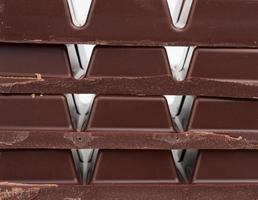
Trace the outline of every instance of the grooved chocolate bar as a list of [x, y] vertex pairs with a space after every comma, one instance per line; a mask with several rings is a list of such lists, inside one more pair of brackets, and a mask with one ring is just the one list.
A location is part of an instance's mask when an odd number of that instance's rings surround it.
[[117, 130], [134, 131], [144, 130], [169, 131], [174, 132], [175, 128], [173, 126], [172, 121], [167, 103], [164, 97], [144, 97], [122, 96], [97, 96], [94, 101], [87, 125], [85, 130], [111, 130], [115, 131]]
[[[75, 48], [70, 45], [68, 49], [63, 45], [9, 44], [0, 44], [1, 59], [0, 64], [0, 93], [46, 93], [50, 94], [73, 93], [118, 94], [129, 95], [163, 95], [165, 94], [180, 95], [210, 96], [252, 98], [258, 96], [257, 65], [257, 50], [250, 48], [205, 48], [199, 47], [194, 50], [192, 59], [189, 59], [189, 69], [185, 80], [176, 82], [175, 78], [181, 71], [175, 71], [175, 66], [171, 63], [176, 55], [172, 54], [163, 47], [142, 47], [96, 46], [93, 51], [89, 64], [85, 64], [80, 67]], [[80, 79], [72, 78], [71, 70], [75, 74], [80, 71]], [[182, 70], [187, 73], [188, 64]]]
[[[187, 125], [187, 121], [178, 122], [171, 118], [170, 110], [164, 97], [158, 97], [148, 96], [142, 97], [117, 95], [113, 96], [109, 96], [100, 95], [96, 97], [89, 115], [88, 120], [85, 120], [81, 131], [76, 131], [73, 127], [66, 100], [63, 96], [55, 95], [38, 96], [30, 95], [2, 95], [0, 98], [1, 119], [0, 124], [0, 147], [5, 149], [18, 148], [78, 148], [135, 149], [179, 149], [183, 148], [200, 149], [257, 149], [257, 124], [255, 120], [257, 117], [257, 100], [253, 99], [238, 99], [197, 97], [194, 103], [190, 116], [188, 126], [184, 132], [179, 132], [181, 122]], [[179, 116], [182, 111], [187, 104], [183, 104]], [[172, 112], [175, 107], [169, 105]], [[189, 117], [185, 117], [180, 119], [186, 120]], [[13, 116], [15, 116], [18, 120], [13, 120]], [[189, 111], [184, 114], [188, 115]]]
[[15, 183], [40, 184], [52, 184], [50, 183], [59, 184], [79, 184], [80, 182], [79, 175], [77, 174], [72, 154], [70, 150], [0, 150], [0, 181], [3, 182]]
[[[0, 200], [42, 199], [47, 200], [59, 199], [70, 200], [92, 199], [97, 200], [198, 200], [223, 200], [228, 199], [247, 200], [258, 199], [258, 45], [258, 0], [107, 0], [0, 0]], [[181, 61], [178, 53], [182, 50]]]
[[162, 150], [156, 151], [150, 150], [146, 151], [142, 150], [100, 150], [97, 157], [93, 174], [90, 183], [96, 184], [97, 183], [162, 183], [179, 183], [179, 179], [174, 162], [171, 151], [167, 150]]
[[69, 111], [66, 99], [64, 96], [60, 95], [33, 96], [29, 95], [0, 95], [0, 109], [1, 111], [0, 130], [18, 130], [22, 131], [27, 130], [43, 130], [68, 131], [72, 131], [74, 130]]
[[258, 152], [249, 150], [248, 151], [242, 150], [226, 151], [228, 150], [200, 150], [195, 167], [193, 172], [192, 181], [194, 183], [213, 183], [217, 184], [234, 183], [234, 184], [239, 183], [258, 183], [258, 175], [257, 171], [258, 161]]
[[1, 0], [1, 10], [2, 22], [0, 26], [1, 31], [0, 36], [0, 41], [5, 42], [63, 43], [85, 43], [108, 44], [160, 45], [177, 44], [177, 45], [232, 46], [257, 46], [257, 37], [258, 33], [257, 22], [257, 17], [258, 1], [234, 0], [215, 0], [204, 2], [201, 0], [194, 0], [190, 12], [188, 20], [184, 29], [178, 29], [173, 25], [171, 17], [174, 11], [169, 12], [168, 6], [168, 2], [173, 0], [112, 0], [108, 1], [102, 0], [92, 0], [91, 7], [86, 25], [79, 28], [73, 25], [67, 1], [65, 0], [57, 0], [53, 2], [52, 0]]

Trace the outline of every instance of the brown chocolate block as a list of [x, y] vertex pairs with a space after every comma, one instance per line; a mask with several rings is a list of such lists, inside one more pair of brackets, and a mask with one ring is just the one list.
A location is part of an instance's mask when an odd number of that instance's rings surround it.
[[256, 119], [258, 118], [258, 110], [257, 108], [258, 104], [258, 100], [248, 99], [234, 99], [212, 98], [204, 98], [200, 97], [195, 99], [192, 110], [188, 126], [188, 130], [190, 131], [192, 130], [221, 132], [225, 131], [227, 132], [232, 132], [233, 135], [237, 135], [238, 132], [245, 132], [248, 134], [253, 134], [258, 132], [258, 124]]
[[104, 77], [130, 77], [161, 76], [163, 75], [172, 76], [165, 48], [159, 47], [111, 47], [97, 46], [94, 50], [91, 59], [87, 73], [87, 77], [95, 76]]
[[68, 107], [66, 98], [61, 95], [32, 96], [30, 95], [0, 95], [0, 108], [1, 112], [0, 117], [0, 129], [3, 130], [49, 130], [72, 131], [73, 127]]
[[257, 169], [258, 165], [258, 151], [254, 150], [200, 150], [194, 172], [192, 180], [193, 183], [258, 183], [258, 173]]
[[70, 69], [70, 65], [67, 50], [65, 45], [53, 45], [19, 44], [0, 44], [0, 76], [4, 76], [11, 77], [13, 76], [18, 77], [34, 77], [38, 74], [40, 74], [42, 78], [56, 77], [61, 78], [65, 78], [72, 77]]
[[77, 174], [72, 154], [70, 150], [0, 150], [0, 182], [28, 183], [41, 184], [52, 184], [50, 183], [59, 184], [79, 184], [80, 181]]
[[174, 162], [171, 151], [167, 150], [100, 150], [96, 160], [94, 172], [92, 176], [91, 183], [179, 183], [179, 178], [178, 178]]
[[172, 131], [173, 133], [174, 127], [173, 129], [172, 121], [167, 103], [164, 97], [145, 97], [123, 96], [97, 96], [94, 101], [92, 108], [86, 130], [149, 130]]
[[190, 66], [189, 72], [188, 74], [188, 78], [205, 78], [209, 79], [230, 80], [237, 80], [258, 81], [258, 49], [247, 49], [225, 48], [197, 48], [194, 52]]

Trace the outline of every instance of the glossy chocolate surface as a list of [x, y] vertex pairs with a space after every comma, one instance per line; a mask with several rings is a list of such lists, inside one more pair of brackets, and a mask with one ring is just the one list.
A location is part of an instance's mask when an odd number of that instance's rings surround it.
[[53, 45], [19, 44], [0, 44], [0, 76], [5, 76], [10, 77], [14, 76], [21, 77], [36, 77], [36, 74], [40, 74], [41, 78], [51, 77], [66, 78], [71, 76], [70, 65], [67, 50], [65, 45]]
[[49, 184], [53, 183], [58, 184], [78, 184], [79, 181], [71, 151], [69, 150], [0, 150], [0, 181], [3, 182], [28, 183]]
[[226, 48], [222, 49], [218, 48], [197, 48], [194, 52], [191, 63], [188, 75], [189, 78], [206, 78], [210, 79], [231, 80], [237, 80], [258, 81], [258, 49], [242, 49]]
[[257, 121], [258, 115], [258, 101], [250, 99], [234, 99], [212, 98], [200, 98], [195, 99], [193, 106], [191, 115], [188, 127], [188, 130], [219, 131], [232, 131], [236, 133], [239, 131], [245, 131], [251, 133], [258, 130], [258, 125]]
[[33, 96], [30, 95], [0, 95], [0, 108], [1, 112], [0, 129], [5, 130], [64, 130], [69, 131], [73, 130], [72, 122], [71, 119], [66, 99], [64, 96], [60, 95]]
[[94, 50], [91, 59], [87, 73], [88, 77], [94, 76], [109, 77], [136, 77], [153, 76], [157, 76], [166, 75], [171, 76], [170, 66], [169, 65], [167, 56], [165, 48], [159, 47], [105, 47], [97, 46]]
[[194, 172], [193, 179], [193, 183], [254, 183], [258, 183], [258, 173], [257, 169], [258, 165], [258, 150], [200, 150]]
[[160, 45], [175, 44], [179, 45], [228, 46], [257, 46], [257, 36], [258, 34], [257, 17], [258, 1], [231, 0], [214, 0], [203, 3], [203, 0], [194, 0], [190, 14], [185, 28], [178, 30], [173, 26], [168, 7], [167, 0], [111, 0], [107, 1], [103, 0], [93, 0], [89, 14], [88, 21], [86, 25], [80, 28], [74, 26], [70, 16], [67, 0], [6, 0], [1, 0], [1, 14], [4, 17], [0, 26], [1, 31], [0, 36], [0, 41], [12, 41], [33, 42], [38, 43], [42, 42], [57, 43], [79, 43], [77, 42], [104, 44], [123, 44], [146, 45]]
[[87, 130], [150, 130], [173, 131], [172, 121], [170, 115], [167, 103], [164, 97], [145, 97], [123, 96], [97, 96], [94, 101], [87, 126]]
[[167, 150], [100, 150], [98, 154], [93, 175], [91, 183], [179, 183], [171, 151]]

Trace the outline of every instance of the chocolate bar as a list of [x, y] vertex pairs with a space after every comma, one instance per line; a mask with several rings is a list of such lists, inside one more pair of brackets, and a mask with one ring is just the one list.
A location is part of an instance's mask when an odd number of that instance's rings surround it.
[[[175, 13], [169, 6], [171, 0], [148, 0], [147, 4], [145, 0], [125, 0], [122, 2], [119, 0], [112, 0], [108, 2], [101, 0], [92, 0], [88, 18], [86, 24], [78, 28], [72, 22], [71, 15], [69, 11], [69, 3], [65, 0], [58, 0], [54, 2], [51, 0], [39, 0], [36, 2], [33, 0], [2, 0], [1, 5], [1, 13], [4, 17], [0, 27], [1, 31], [0, 38], [0, 42], [23, 42], [46, 43], [84, 43], [107, 44], [162, 45], [175, 45], [224, 46], [248, 46], [257, 47], [257, 37], [258, 33], [257, 24], [257, 15], [258, 3], [255, 1], [250, 2], [241, 0], [230, 0], [226, 1], [222, 0], [204, 2], [201, 0], [195, 0], [189, 8], [189, 19], [184, 20], [186, 24], [184, 28], [176, 28], [176, 24], [173, 24]], [[89, 11], [89, 5], [85, 11]], [[185, 10], [183, 6], [180, 10]]]
[[[82, 104], [86, 109], [80, 109], [79, 117], [77, 111], [80, 106], [77, 101], [76, 106], [70, 102], [71, 98], [66, 94], [66, 100], [63, 96], [51, 95], [42, 96], [18, 95], [2, 95], [0, 102], [4, 102], [0, 105], [4, 117], [0, 124], [0, 147], [5, 149], [18, 148], [66, 148], [83, 149], [102, 148], [111, 149], [115, 148], [120, 149], [182, 149], [186, 147], [193, 149], [218, 149], [257, 149], [257, 128], [255, 122], [257, 100], [251, 99], [238, 99], [197, 97], [191, 107], [192, 97], [183, 97], [181, 103], [173, 103], [169, 97], [155, 96], [146, 96], [142, 97], [117, 95], [113, 96], [97, 95], [93, 102]], [[13, 121], [13, 115], [20, 117], [22, 120]], [[73, 122], [77, 122], [77, 126], [73, 126]], [[90, 95], [92, 99], [95, 96]]]
[[[50, 94], [71, 93], [117, 94], [132, 95], [162, 95], [166, 94], [181, 95], [211, 96], [230, 97], [252, 98], [258, 95], [258, 85], [256, 79], [256, 49], [202, 48], [196, 48], [193, 53], [193, 58], [191, 59], [192, 52], [185, 58], [182, 66], [173, 66], [173, 54], [170, 53], [170, 47], [111, 47], [95, 46], [89, 62], [89, 55], [84, 52], [79, 50], [81, 46], [76, 47], [72, 45], [65, 46], [61, 45], [54, 45], [48, 46], [44, 45], [20, 44], [2, 44], [0, 47], [2, 58], [0, 64], [0, 93], [46, 93]], [[249, 65], [248, 71], [242, 66], [244, 65]], [[47, 56], [52, 59], [46, 59]], [[192, 47], [189, 51], [193, 51]], [[234, 73], [230, 71], [234, 69]]]
[[[37, 95], [0, 95], [0, 105], [1, 115], [0, 126], [0, 130], [18, 130], [22, 131], [27, 130], [33, 130], [64, 131], [73, 131], [74, 129], [66, 98], [61, 95], [46, 95], [41, 96]], [[14, 117], [17, 119], [15, 121]]]
[[211, 132], [220, 133], [226, 133], [229, 135], [237, 137], [252, 136], [258, 133], [257, 132], [258, 126], [256, 122], [256, 119], [258, 115], [258, 110], [256, 109], [258, 105], [258, 101], [250, 99], [238, 99], [208, 98], [204, 98], [200, 97], [195, 99], [192, 110], [188, 126], [189, 131]]
[[[177, 5], [173, 7], [174, 0], [40, 0], [1, 0], [0, 5], [0, 78], [0, 168], [0, 200], [31, 199], [82, 199], [109, 200], [114, 199], [135, 200], [236, 199], [241, 200], [258, 199], [257, 151], [258, 147], [257, 103], [258, 87], [257, 62], [257, 17], [258, 1], [230, 0], [178, 0]], [[184, 54], [178, 63], [174, 64], [175, 54], [171, 53], [175, 45], [182, 45]], [[87, 93], [89, 100], [80, 103], [80, 93]]]
[[85, 130], [114, 130], [137, 131], [141, 130], [143, 131], [150, 130], [174, 132], [176, 130], [173, 126], [170, 114], [166, 100], [162, 97], [144, 97], [122, 96], [97, 96], [94, 101], [87, 125]]
[[177, 200], [207, 198], [218, 199], [233, 198], [242, 200], [249, 199], [255, 199], [257, 195], [257, 177], [255, 172], [256, 167], [257, 151], [244, 151], [204, 150], [200, 152], [194, 168], [194, 179], [189, 184], [185, 184], [181, 176], [181, 172], [176, 167], [170, 150], [99, 150], [95, 157], [94, 165], [91, 166], [92, 171], [90, 181], [85, 185], [78, 185], [81, 181], [75, 167], [70, 150], [1, 150], [0, 178], [9, 182], [1, 182], [0, 194], [8, 199], [27, 199], [32, 197], [35, 199], [63, 199], [69, 196], [69, 198], [94, 198], [98, 200], [106, 199], [111, 200], [122, 196], [125, 199], [135, 199], [152, 200], [157, 199], [168, 200], [172, 197]]
[[196, 184], [197, 183], [203, 183], [201, 184], [208, 183], [221, 184], [230, 183], [236, 184], [243, 183], [258, 183], [258, 175], [257, 171], [258, 161], [258, 152], [253, 150], [232, 150], [234, 151], [228, 150], [201, 150], [198, 155], [196, 163], [194, 168], [191, 182]]
[[16, 183], [39, 184], [50, 184], [52, 183], [57, 184], [79, 184], [80, 182], [79, 174], [77, 173], [72, 154], [70, 150], [0, 150], [0, 181], [3, 182]]
[[171, 151], [167, 150], [150, 150], [146, 151], [142, 150], [100, 150], [97, 156], [94, 171], [90, 183], [94, 184], [101, 183], [180, 183], [179, 179], [174, 162]]

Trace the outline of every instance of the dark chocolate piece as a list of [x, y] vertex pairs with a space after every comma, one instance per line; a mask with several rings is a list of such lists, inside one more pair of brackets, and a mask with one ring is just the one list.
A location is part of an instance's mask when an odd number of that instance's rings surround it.
[[36, 77], [36, 74], [39, 74], [42, 78], [49, 77], [54, 77], [63, 78], [72, 77], [70, 67], [67, 50], [65, 45], [53, 45], [19, 44], [0, 44], [0, 76], [5, 76], [10, 77], [14, 76], [17, 77]]
[[71, 150], [0, 150], [0, 182], [28, 183], [49, 184], [53, 183], [58, 184], [78, 184], [80, 180], [79, 180], [78, 176], [72, 155]]
[[173, 131], [172, 121], [167, 103], [164, 97], [144, 97], [122, 96], [97, 96], [94, 101], [87, 126], [86, 130], [126, 130], [124, 131], [133, 130], [148, 130]]
[[0, 129], [3, 130], [53, 130], [72, 131], [73, 127], [68, 107], [66, 98], [64, 96], [60, 95], [33, 96], [29, 95], [17, 95], [5, 96], [1, 95], [0, 98], [0, 108], [1, 112]]
[[205, 78], [209, 79], [232, 80], [237, 80], [258, 81], [258, 49], [243, 49], [223, 48], [225, 49], [217, 48], [197, 48], [194, 52], [190, 66], [188, 78]]
[[96, 160], [94, 172], [92, 178], [91, 183], [179, 183], [179, 178], [178, 178], [171, 150], [100, 150]]
[[193, 183], [258, 183], [258, 173], [257, 169], [258, 165], [258, 151], [252, 150], [200, 150], [194, 172], [192, 180]]
[[232, 132], [232, 134], [236, 134], [239, 132], [246, 132], [247, 134], [258, 133], [258, 124], [256, 119], [258, 118], [258, 101], [251, 99], [237, 99], [203, 98], [196, 98], [194, 102], [188, 126], [188, 130], [206, 131], [221, 132]]
[[161, 76], [163, 75], [172, 76], [170, 69], [166, 52], [165, 48], [159, 47], [105, 47], [97, 46], [94, 50], [91, 59], [87, 73], [87, 77], [95, 76], [106, 77], [134, 77], [157, 76]]
[[46, 43], [80, 43], [116, 44], [153, 45], [174, 45], [233, 46], [257, 46], [257, 37], [258, 33], [257, 18], [258, 2], [256, 1], [232, 0], [220, 0], [203, 2], [202, 0], [194, 0], [186, 27], [180, 30], [176, 29], [172, 24], [171, 15], [168, 8], [167, 0], [126, 0], [93, 0], [89, 14], [88, 21], [85, 26], [78, 28], [73, 25], [70, 15], [67, 0], [61, 0], [2, 0], [1, 7], [2, 22], [0, 25], [0, 41]]

